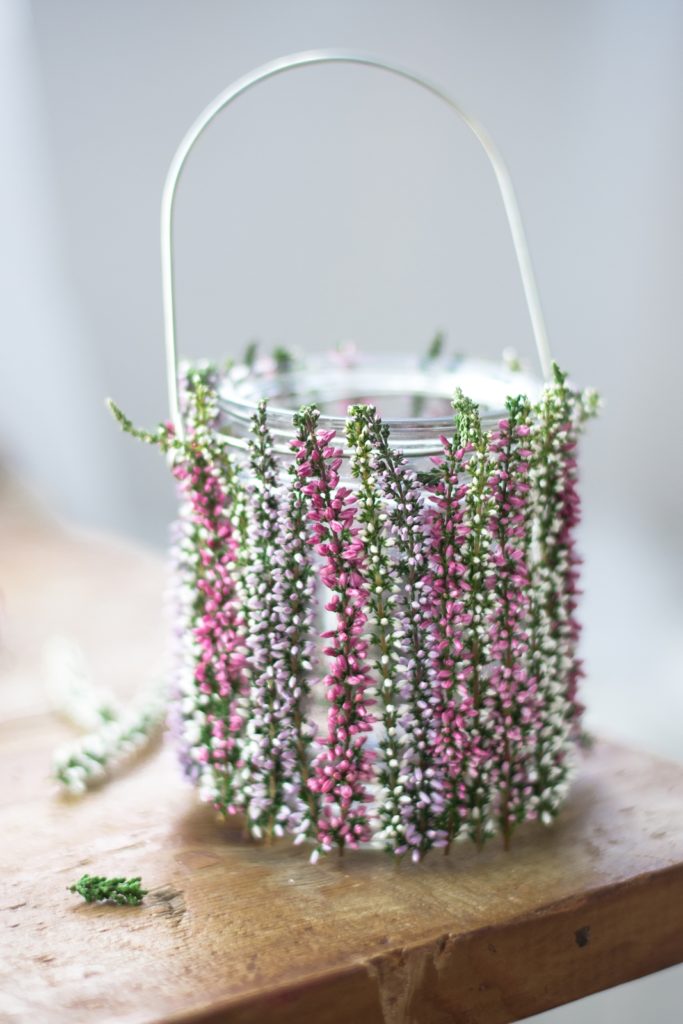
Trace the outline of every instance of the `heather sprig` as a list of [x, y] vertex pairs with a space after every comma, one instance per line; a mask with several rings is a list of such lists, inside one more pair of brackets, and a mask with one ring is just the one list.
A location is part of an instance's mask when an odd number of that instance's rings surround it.
[[97, 731], [103, 724], [118, 719], [122, 712], [121, 702], [110, 692], [92, 679], [82, 651], [73, 641], [61, 636], [51, 638], [45, 652], [45, 669], [51, 702], [58, 713], [81, 730], [89, 732]]
[[490, 616], [494, 600], [495, 569], [492, 559], [491, 521], [495, 505], [490, 486], [492, 464], [488, 434], [483, 430], [478, 407], [458, 390], [453, 402], [455, 417], [455, 446], [463, 453], [468, 481], [463, 500], [463, 514], [460, 529], [459, 561], [464, 567], [459, 579], [460, 609], [459, 662], [458, 680], [461, 685], [461, 719], [466, 722], [467, 736], [460, 773], [455, 786], [455, 794], [462, 826], [479, 847], [495, 830], [492, 808], [492, 774], [494, 770], [493, 727], [487, 700], [488, 674], [491, 658]]
[[265, 402], [261, 402], [252, 420], [249, 447], [249, 483], [247, 501], [249, 509], [245, 566], [243, 581], [247, 623], [245, 646], [250, 683], [244, 703], [245, 730], [240, 745], [240, 774], [238, 782], [252, 835], [272, 839], [274, 834], [283, 834], [282, 826], [276, 824], [276, 816], [281, 797], [282, 773], [278, 755], [278, 734], [275, 710], [279, 706], [272, 647], [278, 617], [273, 585], [273, 558], [278, 542], [278, 525], [280, 517], [280, 497], [278, 491], [278, 472], [268, 428]]
[[[577, 655], [581, 634], [581, 625], [575, 614], [578, 606], [581, 557], [576, 547], [576, 530], [581, 520], [581, 501], [578, 489], [578, 442], [588, 420], [598, 415], [601, 400], [595, 390], [588, 388], [580, 392], [573, 392], [572, 413], [565, 450], [564, 481], [560, 511], [563, 527], [561, 539], [566, 548], [569, 568], [565, 576], [564, 592], [568, 617], [566, 633], [567, 651], [571, 664], [569, 668], [567, 690], [572, 712], [572, 738], [579, 741], [581, 736], [583, 708], [578, 695], [578, 684], [585, 673], [582, 659]], [[556, 374], [560, 370], [554, 366]]]
[[460, 585], [469, 571], [462, 558], [462, 544], [472, 528], [465, 523], [465, 498], [468, 491], [467, 458], [471, 451], [471, 443], [464, 430], [466, 421], [462, 421], [460, 436], [440, 438], [443, 454], [431, 457], [435, 467], [425, 480], [428, 497], [425, 513], [430, 542], [428, 583], [431, 606], [430, 629], [434, 678], [434, 688], [431, 701], [434, 720], [433, 745], [435, 758], [444, 771], [446, 782], [446, 809], [443, 822], [449, 843], [459, 835], [462, 824], [467, 815], [468, 797], [465, 783], [471, 720], [476, 714], [471, 694], [462, 676], [465, 666], [463, 632], [466, 621], [463, 601], [467, 590]]
[[156, 687], [128, 708], [122, 709], [116, 717], [102, 721], [96, 729], [58, 748], [53, 755], [53, 776], [71, 796], [81, 796], [87, 789], [100, 784], [142, 751], [159, 732], [167, 709], [166, 688]]
[[426, 532], [421, 488], [416, 474], [403, 454], [391, 448], [388, 428], [379, 418], [373, 408], [367, 414], [368, 435], [372, 448], [371, 466], [376, 487], [382, 496], [386, 511], [386, 543], [396, 547], [397, 556], [393, 565], [394, 589], [393, 617], [394, 623], [393, 639], [399, 652], [395, 670], [401, 675], [399, 722], [401, 731], [397, 750], [400, 820], [394, 827], [398, 845], [394, 848], [397, 854], [409, 853], [416, 862], [432, 847], [446, 845], [447, 837], [440, 823], [444, 809], [444, 775], [433, 759], [433, 726], [430, 711], [434, 681], [434, 671], [428, 647], [431, 612], [429, 581], [429, 542]]
[[238, 705], [246, 683], [242, 617], [236, 582], [240, 543], [231, 518], [232, 497], [238, 485], [235, 463], [217, 432], [216, 370], [210, 366], [184, 367], [181, 383], [182, 407], [186, 430], [186, 438], [180, 441], [171, 425], [162, 425], [154, 435], [137, 429], [112, 403], [112, 410], [125, 430], [147, 443], [155, 444], [168, 454], [178, 484], [181, 502], [172, 551], [174, 574], [171, 598], [175, 617], [175, 696], [170, 718], [178, 737], [184, 772], [199, 785], [200, 796], [225, 811], [235, 808], [234, 773], [238, 752], [236, 740], [243, 727]]
[[575, 530], [580, 518], [580, 505], [576, 483], [577, 471], [576, 448], [581, 427], [597, 410], [597, 398], [593, 392], [577, 393], [570, 388], [566, 374], [553, 363], [553, 379], [546, 387], [535, 409], [530, 477], [532, 486], [534, 558], [531, 567], [531, 611], [529, 673], [536, 678], [543, 706], [542, 723], [539, 728], [535, 770], [532, 776], [537, 814], [546, 825], [555, 817], [568, 787], [573, 737], [579, 733], [582, 708], [578, 701], [577, 685], [583, 669], [577, 655], [580, 627], [575, 615], [579, 559], [575, 546]]
[[529, 479], [531, 411], [528, 399], [522, 396], [506, 400], [507, 418], [501, 420], [491, 435], [489, 448], [493, 461], [490, 483], [494, 500], [494, 511], [490, 525], [494, 545], [493, 562], [495, 566], [495, 604], [491, 617], [491, 671], [488, 701], [493, 721], [496, 753], [494, 777], [497, 794], [495, 810], [506, 848], [515, 825], [534, 815], [530, 775], [533, 771], [537, 732], [541, 724], [541, 710], [537, 696], [536, 680], [529, 675], [528, 657], [529, 645], [528, 625], [530, 608], [529, 543], [531, 512]]
[[307, 500], [301, 489], [296, 461], [288, 467], [288, 479], [279, 528], [278, 545], [273, 557], [273, 581], [274, 593], [280, 614], [273, 643], [275, 676], [281, 681], [280, 739], [285, 777], [283, 785], [285, 829], [295, 836], [295, 844], [315, 835], [320, 812], [320, 797], [309, 786], [315, 725], [310, 716], [311, 686], [314, 679], [315, 656], [314, 637], [316, 578], [307, 528]]
[[321, 634], [328, 643], [324, 650], [329, 660], [328, 672], [323, 681], [328, 702], [327, 737], [321, 740], [308, 783], [310, 789], [320, 797], [321, 807], [317, 828], [318, 847], [314, 853], [330, 851], [336, 844], [340, 852], [369, 840], [371, 833], [368, 805], [371, 799], [367, 784], [372, 776], [372, 753], [366, 749], [366, 739], [373, 726], [372, 703], [367, 691], [372, 682], [367, 662], [368, 646], [365, 636], [367, 595], [365, 583], [365, 555], [359, 527], [356, 522], [357, 502], [353, 492], [338, 481], [343, 452], [332, 444], [336, 433], [318, 429], [319, 412], [313, 407], [304, 407], [294, 418], [299, 437], [294, 441], [299, 479], [308, 503], [308, 519], [315, 548], [323, 560], [319, 579], [333, 595], [324, 607], [335, 616], [335, 626]]
[[250, 685], [245, 713], [246, 725], [240, 751], [240, 784], [252, 835], [269, 839], [290, 830], [303, 839], [310, 830], [312, 817], [316, 812], [314, 796], [308, 788], [308, 754], [312, 731], [305, 718], [308, 691], [307, 674], [311, 669], [311, 596], [310, 589], [311, 567], [305, 542], [302, 503], [298, 485], [288, 497], [280, 480], [267, 419], [266, 402], [261, 402], [252, 420], [249, 462], [250, 466], [248, 556], [244, 583], [247, 600], [248, 630], [246, 640]]
[[400, 779], [400, 761], [401, 757], [399, 715], [401, 700], [399, 666], [402, 638], [395, 637], [395, 618], [396, 590], [389, 538], [386, 534], [387, 513], [373, 473], [373, 450], [370, 433], [375, 417], [372, 407], [357, 405], [349, 408], [346, 430], [351, 450], [351, 472], [358, 481], [359, 521], [362, 525], [362, 536], [367, 556], [366, 561], [370, 635], [377, 692], [382, 704], [382, 730], [379, 740], [380, 758], [376, 770], [380, 788], [377, 798], [377, 806], [381, 838], [387, 850], [392, 851], [403, 842], [401, 826], [403, 786]]
[[97, 902], [107, 902], [122, 905], [139, 906], [149, 891], [141, 888], [141, 877], [137, 876], [133, 878], [96, 876], [84, 874], [77, 882], [67, 887], [70, 892], [80, 894], [88, 903]]
[[53, 777], [71, 796], [78, 796], [109, 778], [128, 761], [142, 752], [156, 737], [165, 717], [167, 698], [166, 687], [159, 684], [149, 687], [129, 706], [91, 679], [82, 652], [76, 644], [61, 637], [51, 640], [46, 652], [46, 669], [51, 698], [56, 711], [85, 732], [82, 736], [58, 747], [53, 756]]
[[172, 470], [180, 491], [179, 540], [174, 549], [176, 572], [176, 605], [179, 615], [179, 656], [177, 683], [180, 736], [187, 773], [198, 782], [200, 797], [225, 813], [238, 805], [241, 796], [234, 787], [234, 775], [239, 752], [238, 741], [243, 725], [239, 704], [246, 685], [242, 608], [238, 597], [236, 579], [239, 556], [239, 541], [231, 517], [232, 495], [237, 484], [236, 465], [217, 431], [218, 417], [215, 370], [209, 367], [186, 371], [181, 382], [187, 437], [183, 448], [173, 450]]

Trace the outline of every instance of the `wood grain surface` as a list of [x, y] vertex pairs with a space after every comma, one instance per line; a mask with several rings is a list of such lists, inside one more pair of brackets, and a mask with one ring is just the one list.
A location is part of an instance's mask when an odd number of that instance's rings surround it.
[[[240, 821], [222, 822], [180, 780], [171, 750], [163, 747], [101, 789], [75, 801], [58, 797], [48, 777], [51, 750], [73, 731], [48, 711], [41, 658], [45, 643], [57, 633], [81, 644], [99, 681], [130, 695], [159, 670], [164, 644], [161, 596], [164, 572], [160, 558], [125, 544], [59, 529], [16, 494], [6, 494], [0, 510], [0, 586], [3, 596], [3, 647], [0, 662], [0, 1021], [17, 1022], [201, 1022], [353, 1024], [503, 1024], [683, 960], [683, 768], [604, 743], [583, 756], [567, 808], [553, 828], [525, 827], [508, 854], [495, 844], [480, 853], [466, 846], [417, 866], [392, 864], [384, 855], [366, 852], [309, 865], [306, 851], [283, 844], [266, 849], [243, 839]], [[84, 873], [140, 875], [150, 894], [139, 909], [86, 905], [65, 887]]]

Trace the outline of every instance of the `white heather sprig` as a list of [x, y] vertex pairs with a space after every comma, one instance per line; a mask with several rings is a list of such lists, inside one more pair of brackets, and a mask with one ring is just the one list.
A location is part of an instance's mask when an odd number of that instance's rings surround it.
[[398, 557], [394, 565], [393, 605], [394, 638], [400, 654], [396, 668], [401, 675], [400, 744], [398, 785], [402, 788], [399, 797], [401, 822], [394, 825], [398, 843], [395, 849], [396, 854], [409, 853], [416, 862], [432, 847], [446, 845], [447, 836], [440, 824], [445, 807], [443, 773], [431, 757], [434, 744], [431, 708], [434, 684], [434, 674], [429, 652], [431, 608], [429, 587], [429, 543], [426, 535], [421, 488], [416, 475], [401, 452], [390, 448], [388, 427], [370, 410], [367, 417], [368, 431], [373, 450], [371, 463], [375, 484], [383, 497], [387, 511], [388, 540], [396, 547]]
[[482, 430], [478, 407], [458, 390], [453, 403], [456, 434], [455, 443], [467, 456], [468, 487], [464, 497], [464, 510], [459, 558], [464, 566], [459, 585], [462, 597], [459, 615], [462, 626], [460, 637], [461, 647], [458, 680], [462, 685], [461, 698], [467, 713], [467, 745], [462, 761], [461, 775], [455, 787], [456, 800], [465, 797], [465, 805], [460, 804], [461, 825], [479, 846], [496, 831], [492, 809], [492, 777], [494, 769], [493, 726], [487, 702], [487, 672], [491, 658], [490, 616], [494, 600], [495, 571], [491, 553], [491, 523], [494, 507], [490, 486], [492, 463], [488, 447], [488, 434]]
[[103, 724], [118, 718], [122, 711], [120, 703], [109, 691], [94, 683], [87, 668], [82, 651], [78, 645], [64, 637], [53, 637], [45, 650], [45, 669], [51, 703], [57, 712], [81, 730], [94, 732]]
[[246, 700], [244, 734], [241, 741], [239, 783], [251, 833], [258, 838], [264, 834], [268, 840], [273, 837], [282, 781], [277, 756], [277, 737], [274, 707], [277, 701], [271, 643], [274, 638], [276, 623], [276, 604], [273, 590], [272, 561], [278, 540], [278, 521], [280, 516], [277, 471], [267, 424], [265, 403], [261, 402], [251, 422], [251, 438], [249, 442], [249, 465], [250, 471], [247, 501], [250, 511], [247, 536], [246, 568], [244, 579], [248, 625], [245, 641], [249, 679], [249, 688]]
[[260, 403], [252, 422], [250, 449], [251, 480], [249, 498], [248, 567], [245, 574], [249, 629], [246, 639], [250, 678], [246, 724], [240, 757], [243, 798], [252, 834], [270, 839], [288, 831], [305, 838], [315, 820], [315, 797], [308, 789], [308, 750], [312, 731], [305, 721], [305, 702], [309, 692], [305, 673], [311, 670], [310, 605], [310, 560], [302, 534], [302, 498], [299, 488], [288, 499], [280, 483], [264, 401]]
[[135, 754], [139, 754], [157, 735], [164, 719], [166, 708], [166, 692], [160, 685], [152, 688], [129, 710], [107, 690], [91, 681], [82, 651], [76, 644], [62, 637], [53, 639], [48, 646], [45, 659], [48, 687], [55, 710], [81, 729], [86, 730], [86, 734], [58, 748], [53, 757], [53, 776], [70, 795], [79, 795], [110, 777]]
[[320, 813], [319, 799], [309, 786], [315, 725], [309, 717], [311, 687], [314, 677], [314, 630], [316, 581], [313, 564], [313, 553], [307, 530], [307, 504], [299, 480], [296, 464], [291, 464], [288, 471], [289, 479], [280, 522], [277, 549], [273, 558], [273, 586], [278, 612], [278, 618], [273, 644], [275, 676], [280, 686], [281, 712], [279, 716], [284, 802], [280, 812], [286, 830], [295, 836], [295, 844], [314, 836]]
[[60, 747], [55, 753], [53, 761], [53, 776], [72, 795], [81, 795], [89, 788], [102, 782], [113, 774], [147, 746], [158, 733], [164, 720], [167, 704], [167, 695], [165, 687], [158, 686], [118, 717], [102, 722], [96, 730]]
[[557, 813], [567, 790], [571, 763], [572, 738], [578, 731], [581, 710], [575, 690], [582, 670], [576, 654], [580, 626], [574, 617], [578, 558], [575, 549], [574, 530], [579, 520], [579, 501], [576, 486], [576, 447], [580, 428], [585, 420], [597, 411], [597, 400], [592, 392], [580, 396], [569, 388], [565, 374], [553, 363], [553, 380], [547, 385], [535, 411], [534, 428], [531, 437], [532, 456], [531, 469], [535, 557], [531, 566], [532, 597], [529, 663], [529, 673], [536, 678], [543, 706], [533, 781], [537, 816], [548, 825]]
[[401, 640], [395, 636], [396, 627], [394, 609], [396, 602], [393, 568], [386, 532], [387, 514], [372, 472], [372, 446], [369, 428], [374, 418], [374, 409], [360, 405], [349, 408], [346, 427], [347, 437], [352, 448], [351, 472], [358, 481], [359, 520], [363, 525], [363, 541], [365, 546], [372, 649], [377, 691], [383, 706], [382, 731], [379, 743], [381, 757], [377, 766], [377, 776], [381, 788], [376, 799], [381, 828], [378, 835], [389, 852], [403, 844], [401, 797], [405, 794], [400, 779], [400, 761], [401, 757], [399, 715], [401, 700], [399, 670]]
[[576, 530], [581, 520], [581, 503], [578, 488], [578, 463], [577, 452], [579, 440], [587, 421], [598, 414], [600, 402], [597, 392], [590, 388], [579, 392], [573, 392], [572, 413], [565, 452], [564, 469], [564, 485], [559, 513], [563, 523], [561, 539], [567, 550], [568, 571], [565, 576], [564, 595], [568, 615], [566, 633], [567, 653], [571, 663], [568, 671], [567, 694], [571, 706], [572, 724], [572, 738], [578, 740], [581, 736], [581, 722], [584, 709], [578, 695], [579, 680], [585, 675], [582, 659], [577, 655], [582, 626], [576, 616], [580, 592], [579, 585], [581, 559], [576, 546]]

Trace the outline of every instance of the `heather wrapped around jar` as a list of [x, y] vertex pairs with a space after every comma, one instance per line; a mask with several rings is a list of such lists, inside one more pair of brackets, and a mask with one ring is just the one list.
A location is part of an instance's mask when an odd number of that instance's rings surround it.
[[[152, 435], [138, 430], [114, 407], [123, 428], [166, 451], [181, 495], [173, 546], [173, 584], [175, 667], [171, 721], [184, 770], [204, 798], [224, 814], [243, 813], [252, 836], [268, 840], [285, 835], [313, 844], [312, 857], [373, 843], [417, 861], [429, 851], [468, 837], [479, 845], [498, 832], [507, 846], [515, 827], [526, 821], [552, 822], [567, 791], [582, 709], [576, 690], [582, 671], [578, 653], [576, 528], [579, 516], [576, 445], [584, 423], [598, 409], [595, 393], [575, 391], [557, 366], [537, 400], [518, 394], [507, 399], [504, 415], [491, 424], [460, 390], [452, 398], [452, 422], [426, 468], [395, 446], [390, 428], [368, 402], [349, 406], [343, 432], [327, 429], [315, 404], [304, 405], [292, 418], [292, 436], [284, 446], [271, 427], [267, 401], [256, 402], [244, 445], [235, 448], [228, 441], [218, 399], [222, 375], [212, 366], [186, 366], [182, 375], [184, 438], [166, 424]], [[327, 711], [321, 723], [311, 709], [317, 700]]]

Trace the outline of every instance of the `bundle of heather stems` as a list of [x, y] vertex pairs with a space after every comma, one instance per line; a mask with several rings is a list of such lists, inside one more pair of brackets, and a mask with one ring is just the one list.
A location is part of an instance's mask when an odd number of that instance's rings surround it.
[[[469, 837], [478, 845], [498, 833], [507, 847], [515, 827], [530, 820], [551, 824], [566, 794], [583, 711], [576, 692], [583, 670], [577, 654], [578, 559], [574, 540], [580, 512], [577, 488], [577, 440], [597, 404], [593, 392], [575, 392], [558, 367], [535, 405], [523, 396], [508, 398], [505, 417], [486, 431], [476, 405], [458, 391], [453, 399], [453, 424], [428, 470], [418, 471], [392, 443], [389, 429], [369, 404], [349, 407], [344, 437], [321, 427], [318, 409], [307, 405], [294, 416], [290, 456], [275, 451], [265, 402], [255, 409], [247, 454], [225, 443], [216, 395], [219, 378], [215, 368], [194, 366], [183, 370], [185, 437], [181, 440], [169, 424], [150, 434], [139, 431], [115, 408], [124, 428], [167, 452], [182, 500], [173, 542], [175, 680], [171, 722], [185, 771], [204, 799], [226, 814], [243, 813], [251, 835], [268, 841], [286, 835], [313, 845], [311, 858], [371, 843], [418, 862], [429, 851]], [[326, 724], [317, 725], [312, 708], [324, 704]]]

